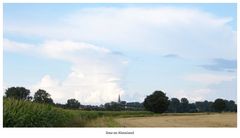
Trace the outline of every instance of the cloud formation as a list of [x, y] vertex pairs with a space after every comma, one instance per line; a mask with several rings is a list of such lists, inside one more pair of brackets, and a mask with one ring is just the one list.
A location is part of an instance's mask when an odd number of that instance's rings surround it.
[[[152, 8], [142, 7], [124, 7], [118, 8], [102, 7], [88, 8], [79, 9], [57, 17], [56, 22], [49, 22], [49, 20], [41, 18], [35, 20], [31, 20], [27, 17], [23, 18], [16, 23], [15, 18], [4, 20], [4, 34], [23, 36], [29, 38], [36, 37], [44, 40], [37, 44], [20, 43], [9, 39], [4, 38], [4, 51], [21, 53], [29, 55], [64, 61], [71, 63], [71, 70], [65, 80], [61, 81], [47, 74], [36, 84], [32, 85], [32, 89], [42, 88], [49, 91], [57, 102], [65, 102], [67, 98], [78, 98], [83, 103], [97, 104], [116, 100], [118, 94], [123, 94], [125, 91], [122, 86], [125, 67], [131, 63], [126, 55], [134, 53], [134, 56], [144, 59], [146, 55], [161, 55], [166, 58], [180, 58], [186, 61], [179, 61], [179, 63], [184, 62], [197, 61], [208, 61], [213, 59], [213, 63], [201, 65], [205, 69], [213, 71], [231, 71], [235, 69], [236, 49], [236, 32], [228, 24], [233, 20], [229, 17], [220, 17], [204, 11], [191, 9], [171, 7], [156, 7]], [[235, 77], [230, 74], [219, 74], [202, 73], [198, 74], [190, 74], [182, 80], [189, 82], [202, 84], [206, 86], [209, 85], [232, 81]], [[194, 99], [200, 99], [206, 96], [214, 90], [207, 87], [191, 90], [181, 90], [175, 93], [185, 95]], [[188, 72], [187, 67], [180, 69]], [[140, 74], [133, 74], [142, 79]], [[174, 63], [173, 68], [179, 68]], [[154, 65], [148, 67], [154, 69]], [[179, 76], [175, 76], [171, 79], [175, 79]], [[150, 72], [140, 72], [148, 74]], [[130, 83], [128, 87], [132, 87]]]
[[51, 76], [47, 74], [41, 79], [39, 83], [33, 85], [31, 88], [34, 92], [38, 89], [44, 89], [48, 91], [54, 98], [56, 102], [64, 103], [69, 98], [75, 98], [84, 103], [98, 104], [111, 101], [116, 101], [118, 94], [124, 94], [124, 91], [120, 85], [122, 72], [124, 68], [127, 64], [127, 60], [121, 56], [112, 54], [112, 52], [108, 49], [90, 44], [86, 43], [77, 42], [69, 41], [47, 41], [43, 43], [36, 46], [13, 42], [7, 39], [4, 39], [4, 50], [10, 52], [14, 52], [29, 53], [30, 55], [41, 56], [48, 57], [46, 58], [61, 60], [69, 62], [72, 64], [71, 71], [65, 80], [60, 81], [56, 78], [52, 78]]
[[11, 34], [17, 34], [27, 36], [37, 36], [46, 39], [65, 39], [83, 42], [98, 43], [103, 43], [105, 47], [112, 48], [116, 47], [123, 51], [134, 51], [156, 53], [164, 55], [169, 53], [183, 57], [195, 59], [202, 59], [221, 58], [232, 59], [236, 58], [236, 33], [228, 24], [233, 20], [229, 17], [218, 17], [210, 13], [199, 10], [172, 7], [160, 8], [138, 8], [134, 7], [124, 8], [113, 8], [100, 7], [96, 8], [84, 8], [66, 15], [61, 16], [55, 24], [48, 24], [42, 20], [38, 23], [25, 22], [24, 20], [19, 21], [17, 25], [11, 23], [5, 22], [4, 32]]

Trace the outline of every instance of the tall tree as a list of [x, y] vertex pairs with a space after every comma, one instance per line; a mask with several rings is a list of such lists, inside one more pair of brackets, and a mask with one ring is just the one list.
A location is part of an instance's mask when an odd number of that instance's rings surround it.
[[80, 106], [80, 102], [78, 100], [74, 99], [68, 99], [67, 102], [66, 106], [67, 108], [78, 109]]
[[237, 107], [234, 101], [233, 100], [227, 101], [229, 100], [224, 100], [226, 105], [225, 111], [234, 112], [235, 112]]
[[34, 102], [43, 103], [53, 104], [53, 101], [51, 97], [50, 98], [51, 95], [44, 90], [40, 89], [34, 94]]
[[196, 102], [196, 106], [199, 112], [211, 112], [212, 110], [211, 106], [212, 102], [210, 102], [206, 100], [203, 102], [202, 101]]
[[6, 98], [10, 98], [25, 100], [31, 100], [32, 98], [33, 97], [29, 96], [30, 94], [30, 90], [27, 89], [23, 87], [12, 87], [8, 88], [5, 92]]
[[226, 104], [224, 100], [219, 98], [220, 99], [216, 99], [213, 104], [214, 105], [212, 105], [215, 110], [215, 111], [220, 112], [221, 112], [226, 108]]
[[181, 98], [181, 112], [189, 112], [189, 102], [187, 98]]
[[153, 112], [157, 113], [161, 113], [165, 112], [168, 108], [169, 102], [168, 98], [165, 93], [164, 93], [161, 91], [155, 91], [154, 93], [146, 97], [143, 104], [146, 109]]
[[171, 112], [175, 113], [178, 112], [179, 112], [180, 104], [180, 103], [179, 99], [175, 98], [171, 98], [170, 103], [168, 107], [168, 111]]

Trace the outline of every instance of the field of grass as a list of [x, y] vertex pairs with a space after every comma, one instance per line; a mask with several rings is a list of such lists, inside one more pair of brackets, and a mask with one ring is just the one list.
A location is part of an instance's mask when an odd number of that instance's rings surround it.
[[56, 108], [50, 105], [34, 103], [33, 102], [17, 100], [9, 99], [4, 99], [3, 106], [3, 126], [6, 127], [49, 127], [64, 126], [66, 122], [70, 121], [70, 120], [73, 116], [72, 114], [62, 109]]
[[177, 113], [173, 113], [155, 114], [151, 112], [145, 111], [91, 111], [73, 110], [58, 108], [51, 105], [45, 104], [40, 104], [28, 101], [22, 101], [10, 99], [4, 99], [3, 104], [3, 127], [236, 127], [237, 123], [237, 117], [236, 113]]
[[124, 127], [237, 127], [237, 114], [235, 113], [191, 113], [183, 114], [179, 113], [181, 114], [164, 114], [159, 116], [145, 117], [136, 117], [122, 118], [118, 118], [115, 120], [118, 124], [119, 126]]
[[3, 104], [3, 126], [6, 127], [81, 127], [90, 126], [94, 119], [95, 120], [100, 120], [104, 118], [107, 126], [115, 126], [113, 122], [112, 118], [119, 117], [138, 117], [149, 116], [153, 115], [153, 113], [145, 111], [92, 111], [72, 110], [64, 109], [55, 107], [51, 105], [45, 104], [40, 104], [28, 101], [24, 101], [11, 99], [4, 99]]

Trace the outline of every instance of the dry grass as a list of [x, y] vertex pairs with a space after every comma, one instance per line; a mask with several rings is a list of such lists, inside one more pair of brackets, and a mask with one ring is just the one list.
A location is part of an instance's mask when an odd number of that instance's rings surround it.
[[114, 120], [119, 123], [121, 127], [237, 127], [237, 114], [235, 113], [224, 113], [218, 114], [220, 113], [214, 113], [210, 114], [204, 113], [206, 114], [196, 114], [174, 115], [174, 114], [158, 116], [148, 117], [138, 117], [122, 118], [118, 118]]
[[100, 117], [94, 120], [89, 121], [85, 126], [86, 127], [119, 127], [119, 124], [112, 118], [114, 117]]

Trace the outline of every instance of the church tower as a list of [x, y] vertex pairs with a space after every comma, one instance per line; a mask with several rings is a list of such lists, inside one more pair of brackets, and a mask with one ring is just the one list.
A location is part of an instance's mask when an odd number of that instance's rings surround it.
[[120, 103], [121, 102], [120, 95], [119, 93], [118, 99], [118, 103]]

